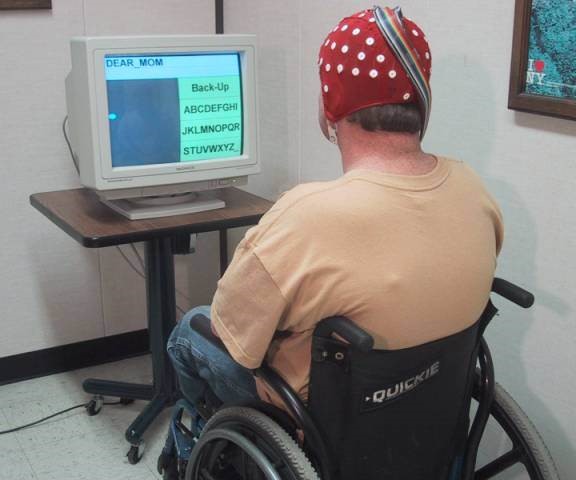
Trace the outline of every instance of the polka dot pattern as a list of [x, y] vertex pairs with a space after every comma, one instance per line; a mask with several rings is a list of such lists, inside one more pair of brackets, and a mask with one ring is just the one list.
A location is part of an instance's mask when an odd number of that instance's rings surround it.
[[[417, 94], [407, 74], [384, 38], [373, 15], [372, 10], [366, 10], [344, 18], [325, 39], [320, 49], [318, 61], [326, 117], [332, 121], [337, 121], [366, 105], [372, 105], [416, 102]], [[422, 31], [414, 22], [404, 17], [403, 24], [417, 55], [421, 60], [424, 73], [429, 77], [431, 70], [431, 58], [430, 49]]]

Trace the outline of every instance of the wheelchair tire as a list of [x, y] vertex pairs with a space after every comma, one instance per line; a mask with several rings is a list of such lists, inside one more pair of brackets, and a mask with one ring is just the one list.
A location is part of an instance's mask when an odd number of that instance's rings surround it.
[[517, 403], [503, 387], [496, 383], [494, 401], [491, 408], [490, 414], [505, 432], [511, 441], [513, 446], [510, 451], [476, 471], [473, 480], [481, 480], [493, 478], [507, 468], [518, 463], [522, 463], [528, 473], [530, 480], [560, 480], [556, 467], [547, 447], [532, 422]]
[[[228, 407], [220, 410], [214, 414], [206, 424], [198, 441], [191, 454], [185, 476], [185, 480], [202, 480], [203, 463], [209, 455], [210, 447], [214, 448], [219, 442], [232, 442], [255, 461], [255, 457], [252, 453], [255, 446], [258, 450], [261, 444], [264, 448], [258, 451], [266, 457], [272, 468], [281, 471], [276, 478], [283, 480], [320, 480], [316, 472], [305, 454], [288, 433], [269, 417], [255, 409], [244, 407]], [[275, 476], [263, 476], [268, 479]], [[252, 477], [246, 479], [252, 480]]]

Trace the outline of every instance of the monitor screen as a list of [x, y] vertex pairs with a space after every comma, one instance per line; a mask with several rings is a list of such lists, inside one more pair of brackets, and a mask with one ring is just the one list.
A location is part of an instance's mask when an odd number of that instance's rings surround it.
[[210, 53], [164, 54], [106, 54], [103, 59], [106, 83], [112, 168], [205, 161], [237, 157], [243, 154], [243, 109], [241, 63], [239, 53]]

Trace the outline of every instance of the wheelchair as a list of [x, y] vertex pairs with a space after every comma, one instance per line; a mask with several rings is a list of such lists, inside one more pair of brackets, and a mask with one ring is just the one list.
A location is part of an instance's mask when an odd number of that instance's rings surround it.
[[[521, 466], [531, 480], [560, 480], [553, 461], [537, 430], [518, 405], [495, 380], [491, 354], [482, 334], [497, 311], [490, 299], [479, 321], [464, 331], [423, 345], [394, 351], [374, 350], [372, 336], [344, 317], [331, 317], [320, 322], [315, 329], [312, 344], [312, 359], [308, 405], [304, 403], [276, 371], [264, 364], [254, 372], [274, 389], [285, 404], [288, 412], [263, 402], [251, 402], [239, 405], [222, 405], [210, 391], [201, 405], [193, 406], [184, 398], [179, 401], [174, 410], [167, 442], [158, 460], [158, 470], [165, 480], [476, 480], [494, 478], [514, 466]], [[477, 458], [480, 442], [489, 419], [506, 433], [511, 449], [478, 467]], [[530, 308], [535, 300], [532, 294], [502, 279], [495, 279], [491, 291], [524, 308]], [[225, 350], [220, 340], [212, 335], [208, 319], [197, 315], [191, 321], [193, 327], [206, 338]]]

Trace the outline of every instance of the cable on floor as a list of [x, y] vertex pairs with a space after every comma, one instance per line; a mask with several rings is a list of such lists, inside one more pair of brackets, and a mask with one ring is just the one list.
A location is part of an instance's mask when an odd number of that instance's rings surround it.
[[[44, 422], [55, 417], [82, 407], [87, 408], [90, 404], [90, 402], [86, 403], [80, 404], [74, 406], [55, 413], [43, 418], [33, 422], [17, 427], [4, 431], [0, 431], [0, 435], [12, 433], [34, 426]], [[118, 405], [123, 404], [122, 400], [117, 402], [104, 402], [103, 405]]]

